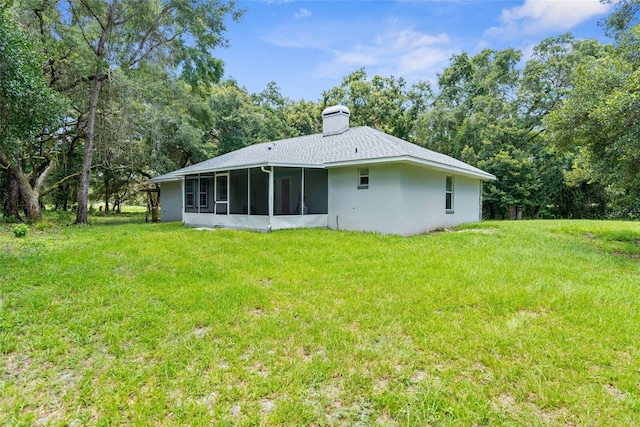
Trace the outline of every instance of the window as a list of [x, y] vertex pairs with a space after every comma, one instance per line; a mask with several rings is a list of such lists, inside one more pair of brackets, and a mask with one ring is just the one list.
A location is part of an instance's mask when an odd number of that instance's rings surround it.
[[200, 182], [199, 189], [199, 206], [202, 207], [207, 207], [208, 205], [208, 180], [204, 179], [203, 178]]
[[360, 189], [368, 189], [369, 185], [369, 169], [367, 168], [360, 168], [359, 171], [359, 183], [357, 188]]
[[223, 202], [228, 201], [228, 175], [224, 175], [216, 175], [216, 182], [217, 186], [216, 191], [216, 202], [220, 201]]
[[191, 180], [187, 180], [186, 182], [185, 197], [185, 203], [187, 208], [193, 208], [194, 206], [194, 197], [195, 181]]
[[453, 213], [453, 176], [446, 176], [445, 200], [445, 207], [446, 213]]

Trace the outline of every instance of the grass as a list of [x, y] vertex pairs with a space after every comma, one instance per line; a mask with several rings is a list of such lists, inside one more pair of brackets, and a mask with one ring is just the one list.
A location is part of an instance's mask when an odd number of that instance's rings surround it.
[[136, 222], [98, 223], [87, 227], [57, 226], [31, 230], [26, 238], [15, 239], [9, 225], [0, 228], [0, 424], [6, 425], [186, 425], [632, 425], [640, 423], [640, 291], [640, 223], [581, 221], [488, 222], [411, 238], [321, 230], [297, 230], [262, 233], [229, 230], [199, 231], [172, 224], [144, 224], [141, 215]]

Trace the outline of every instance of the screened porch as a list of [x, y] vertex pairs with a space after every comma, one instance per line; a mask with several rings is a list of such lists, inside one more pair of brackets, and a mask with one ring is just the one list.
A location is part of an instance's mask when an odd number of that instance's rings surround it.
[[187, 225], [232, 227], [244, 228], [269, 229], [297, 227], [322, 227], [327, 225], [328, 193], [328, 174], [326, 169], [290, 167], [260, 167], [254, 168], [185, 175], [184, 188], [184, 220]]

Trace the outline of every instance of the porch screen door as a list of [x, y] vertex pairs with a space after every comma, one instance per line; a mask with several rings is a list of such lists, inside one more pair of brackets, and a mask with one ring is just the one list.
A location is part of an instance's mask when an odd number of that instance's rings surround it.
[[215, 213], [224, 215], [228, 214], [228, 174], [216, 174], [215, 179]]

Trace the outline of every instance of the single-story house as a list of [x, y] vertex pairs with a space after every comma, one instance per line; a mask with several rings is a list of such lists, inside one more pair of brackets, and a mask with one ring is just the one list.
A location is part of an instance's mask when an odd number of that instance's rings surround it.
[[323, 133], [252, 145], [154, 178], [149, 181], [161, 185], [161, 221], [182, 221], [189, 226], [242, 228], [264, 230], [304, 227], [315, 227], [409, 235], [481, 219], [482, 181], [496, 179], [493, 175], [456, 159], [424, 148], [366, 126], [349, 128], [350, 111], [344, 106], [327, 107], [322, 113]]

